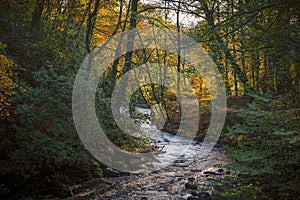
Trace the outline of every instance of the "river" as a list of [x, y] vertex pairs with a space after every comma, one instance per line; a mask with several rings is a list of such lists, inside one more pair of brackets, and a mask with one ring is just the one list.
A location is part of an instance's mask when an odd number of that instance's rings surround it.
[[[157, 156], [162, 163], [170, 163], [159, 170], [147, 173], [135, 173], [117, 177], [102, 177], [83, 184], [70, 187], [70, 193], [73, 196], [67, 199], [90, 199], [133, 200], [168, 200], [172, 199], [176, 200], [185, 199], [210, 199], [211, 191], [211, 187], [215, 180], [223, 177], [233, 172], [231, 172], [219, 166], [228, 162], [228, 160], [224, 154], [225, 150], [219, 147], [214, 147], [205, 157], [201, 152], [211, 148], [208, 145], [185, 138], [175, 136], [160, 130], [148, 119], [141, 122], [141, 127], [150, 134], [153, 145], [157, 146], [158, 150]], [[144, 114], [149, 114], [149, 109], [141, 108], [137, 109]], [[180, 155], [178, 151], [187, 147], [189, 148]]]

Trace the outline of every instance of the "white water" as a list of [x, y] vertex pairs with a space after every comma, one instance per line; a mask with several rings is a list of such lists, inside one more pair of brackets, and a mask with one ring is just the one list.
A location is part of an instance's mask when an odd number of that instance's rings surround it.
[[[213, 148], [210, 145], [197, 142], [189, 138], [180, 137], [158, 129], [156, 124], [152, 123], [150, 119], [147, 119], [141, 122], [141, 128], [146, 132], [148, 137], [154, 142], [152, 143], [158, 147], [158, 152], [155, 154], [160, 163], [154, 163], [155, 166], [160, 168], [165, 167], [171, 164], [178, 159], [186, 159], [185, 165], [194, 162], [195, 159], [202, 159], [210, 154], [207, 152]], [[150, 115], [151, 110], [143, 108], [137, 107], [138, 111], [144, 114]]]

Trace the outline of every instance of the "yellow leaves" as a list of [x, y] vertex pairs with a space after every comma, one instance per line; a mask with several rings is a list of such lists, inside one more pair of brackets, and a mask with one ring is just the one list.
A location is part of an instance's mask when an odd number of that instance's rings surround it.
[[5, 66], [12, 66], [13, 65], [13, 61], [9, 59], [5, 56], [0, 54], [0, 66], [1, 70], [5, 70], [3, 69], [7, 67]]
[[102, 8], [101, 6], [98, 12], [97, 21], [95, 28], [94, 38], [98, 44], [104, 42], [107, 38], [111, 36], [114, 30], [117, 25], [118, 21], [118, 16], [114, 10], [111, 7], [107, 6], [103, 6]]
[[[15, 84], [12, 78], [15, 74], [14, 75], [13, 68], [14, 62], [10, 59], [9, 59], [4, 55], [0, 54], [0, 92], [1, 90], [0, 97], [0, 118], [5, 118], [9, 116], [9, 108], [11, 105], [10, 97], [14, 94], [14, 89], [18, 87], [16, 83]], [[2, 50], [6, 48], [6, 45], [0, 42], [0, 49], [2, 49]]]
[[4, 50], [7, 46], [7, 45], [2, 43], [1, 41], [0, 44], [0, 49]]
[[240, 142], [243, 140], [244, 136], [242, 133], [241, 136], [240, 134], [237, 138], [237, 141]]
[[[110, 37], [115, 30], [118, 24], [119, 18], [119, 9], [117, 3], [111, 2], [107, 2], [107, 4], [105, 4], [99, 8], [97, 16], [97, 20], [95, 26], [95, 30], [93, 35], [94, 41], [96, 45], [100, 44]], [[121, 33], [121, 27], [122, 29], [126, 20], [126, 25], [125, 30], [128, 30], [130, 25], [128, 16], [127, 18], [126, 15], [126, 9], [124, 6], [123, 10], [123, 14], [121, 17], [121, 26], [118, 30], [117, 33]], [[145, 27], [149, 24], [144, 20], [138, 20], [137, 24], [137, 28]]]

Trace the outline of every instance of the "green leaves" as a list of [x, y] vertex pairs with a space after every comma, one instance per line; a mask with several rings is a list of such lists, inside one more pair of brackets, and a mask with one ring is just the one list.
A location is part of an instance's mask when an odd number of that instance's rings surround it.
[[20, 172], [23, 177], [36, 175], [45, 171], [52, 172], [50, 171], [57, 170], [55, 173], [63, 173], [68, 174], [68, 171], [61, 171], [65, 166], [82, 171], [83, 174], [90, 175], [97, 173], [99, 167], [92, 160], [89, 154], [82, 145], [79, 139], [73, 123], [71, 105], [71, 101], [72, 83], [63, 76], [56, 73], [52, 67], [42, 69], [34, 74], [35, 87], [31, 86], [27, 86], [27, 92], [23, 95], [18, 96], [15, 100], [17, 106], [14, 113], [16, 117], [14, 128], [19, 147], [17, 151], [13, 152], [10, 156], [16, 166], [16, 170]]
[[300, 193], [293, 187], [289, 187], [291, 181], [292, 183], [300, 186], [299, 176], [294, 170], [299, 168], [300, 158], [299, 153], [300, 147], [298, 119], [294, 117], [295, 113], [294, 109], [277, 109], [282, 107], [282, 105], [278, 105], [280, 98], [273, 100], [268, 97], [268, 109], [266, 110], [264, 106], [266, 101], [261, 101], [266, 98], [255, 98], [254, 100], [240, 115], [242, 122], [234, 124], [232, 127], [228, 127], [228, 135], [238, 135], [239, 137], [243, 135], [242, 140], [238, 143], [237, 147], [233, 148], [227, 154], [233, 161], [227, 165], [228, 168], [242, 172], [246, 172], [247, 175], [242, 175], [244, 182], [253, 183], [253, 178], [260, 183], [255, 185], [257, 185], [263, 189], [264, 193], [270, 197], [275, 197], [274, 195], [279, 187], [282, 190], [278, 193], [276, 198], [282, 196], [286, 195], [286, 193]]
[[250, 130], [246, 125], [242, 124], [236, 124], [235, 126], [231, 127], [227, 127], [228, 131], [227, 135], [229, 136], [233, 134], [245, 134], [250, 133]]

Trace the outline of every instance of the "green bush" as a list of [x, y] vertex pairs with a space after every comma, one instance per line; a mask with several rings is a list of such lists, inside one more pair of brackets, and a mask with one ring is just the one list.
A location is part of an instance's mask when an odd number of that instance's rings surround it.
[[57, 75], [50, 65], [46, 68], [43, 68], [39, 71], [34, 73], [34, 86], [23, 85], [27, 92], [17, 95], [13, 103], [17, 105], [14, 111], [14, 116], [13, 129], [15, 133], [16, 143], [17, 144], [16, 151], [12, 152], [10, 156], [14, 164], [15, 169], [22, 177], [28, 177], [37, 176], [41, 174], [48, 173], [52, 174], [61, 173], [68, 175], [75, 171], [81, 171], [83, 177], [89, 175], [94, 175], [101, 172], [98, 164], [93, 160], [89, 154], [84, 148], [80, 141], [75, 129], [72, 116], [71, 96], [72, 88], [72, 82], [65, 77]]
[[242, 136], [235, 147], [228, 145], [230, 149], [227, 154], [233, 161], [227, 165], [228, 168], [247, 173], [240, 176], [238, 180], [247, 183], [238, 187], [243, 187], [250, 184], [251, 188], [258, 187], [263, 189], [261, 194], [273, 199], [291, 199], [299, 195], [300, 180], [299, 178], [300, 148], [299, 121], [298, 108], [288, 107], [287, 103], [282, 101], [283, 97], [274, 99], [258, 97], [256, 96], [255, 100], [238, 115], [242, 120], [231, 127], [228, 127], [228, 135], [238, 134]]
[[[135, 152], [144, 151], [144, 150], [149, 148], [150, 146], [149, 140], [145, 138], [140, 138], [129, 135], [119, 128], [114, 119], [114, 117], [111, 110], [111, 102], [110, 104], [111, 99], [109, 98], [105, 98], [105, 94], [100, 92], [100, 90], [98, 90], [96, 97], [96, 112], [98, 119], [99, 122], [104, 132], [110, 140], [111, 141], [116, 145], [121, 148], [128, 151]], [[140, 133], [142, 132], [142, 131], [137, 124], [136, 130], [131, 130], [132, 126], [129, 131]], [[128, 115], [132, 114], [131, 117], [134, 117], [133, 114], [128, 112]], [[135, 101], [135, 99], [131, 99], [131, 103]]]

